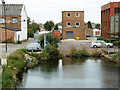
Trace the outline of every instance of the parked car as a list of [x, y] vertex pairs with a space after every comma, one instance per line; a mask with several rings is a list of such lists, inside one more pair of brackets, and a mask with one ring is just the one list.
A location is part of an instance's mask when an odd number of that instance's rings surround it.
[[90, 34], [86, 34], [86, 37], [91, 37], [91, 35]]
[[27, 46], [27, 50], [30, 51], [41, 51], [41, 45], [38, 43], [31, 43]]
[[113, 47], [113, 43], [106, 43], [105, 41], [99, 40], [97, 41], [93, 41], [91, 45], [91, 47], [95, 48], [103, 46], [101, 45], [104, 44], [108, 47], [111, 48], [109, 47]]
[[38, 39], [34, 39], [32, 43], [40, 43], [40, 40]]

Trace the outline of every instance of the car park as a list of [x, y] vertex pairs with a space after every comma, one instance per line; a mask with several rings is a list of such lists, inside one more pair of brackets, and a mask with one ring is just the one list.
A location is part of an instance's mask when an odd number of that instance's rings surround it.
[[31, 43], [27, 46], [27, 50], [30, 51], [41, 51], [41, 45], [38, 43]]
[[97, 41], [93, 41], [91, 45], [91, 47], [95, 48], [103, 46], [101, 45], [103, 44], [108, 47], [110, 48], [113, 47], [113, 43], [106, 43], [105, 41], [99, 40]]

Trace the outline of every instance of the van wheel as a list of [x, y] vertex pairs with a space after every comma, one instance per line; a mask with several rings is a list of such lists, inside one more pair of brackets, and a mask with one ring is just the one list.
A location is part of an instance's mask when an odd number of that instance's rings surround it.
[[96, 44], [95, 46], [94, 44], [93, 48], [97, 48]]

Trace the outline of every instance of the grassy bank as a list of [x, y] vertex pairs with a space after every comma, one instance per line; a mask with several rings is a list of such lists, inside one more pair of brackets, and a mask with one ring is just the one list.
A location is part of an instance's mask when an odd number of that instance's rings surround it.
[[19, 83], [22, 79], [21, 77], [23, 73], [27, 71], [28, 69], [32, 68], [37, 65], [42, 61], [46, 61], [44, 62], [51, 61], [49, 62], [54, 61], [58, 61], [61, 56], [60, 52], [55, 47], [50, 45], [51, 46], [46, 46], [46, 48], [45, 49], [41, 51], [42, 52], [38, 54], [36, 53], [31, 53], [29, 52], [25, 49], [20, 49], [14, 52], [8, 56], [8, 65], [6, 66], [7, 65], [2, 66], [3, 70], [2, 75], [2, 88], [15, 88]]
[[2, 65], [3, 70], [2, 75], [2, 88], [12, 88], [17, 87], [15, 86], [19, 83], [19, 79], [20, 77], [18, 76], [21, 76], [22, 72], [28, 71], [27, 70], [35, 65], [37, 65], [37, 56], [39, 55], [27, 52], [25, 49], [20, 49], [14, 52], [8, 56], [8, 66], [4, 65], [3, 67]]

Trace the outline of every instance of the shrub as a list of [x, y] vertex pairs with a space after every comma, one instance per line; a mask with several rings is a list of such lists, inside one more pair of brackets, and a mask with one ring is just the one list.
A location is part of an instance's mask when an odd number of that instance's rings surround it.
[[28, 29], [28, 37], [29, 37], [33, 38], [34, 36], [33, 30], [32, 29]]
[[[52, 37], [51, 34], [52, 33], [47, 34], [46, 38], [48, 43], [49, 41], [49, 44], [57, 48], [58, 47], [57, 43], [61, 42], [60, 41], [57, 37]], [[40, 41], [40, 43], [43, 48], [44, 46], [44, 36], [43, 34], [40, 38], [41, 43]]]
[[[15, 43], [15, 42], [12, 38], [8, 38], [10, 39], [7, 39], [7, 43]], [[5, 41], [2, 41], [2, 43], [6, 43], [6, 39]]]
[[71, 51], [71, 55], [74, 57], [83, 57], [90, 56], [88, 52], [84, 49], [80, 50], [76, 50], [74, 47]]
[[42, 58], [46, 60], [58, 60], [60, 55], [60, 54], [59, 50], [55, 47], [51, 45], [47, 46], [46, 46], [41, 55], [42, 55]]

